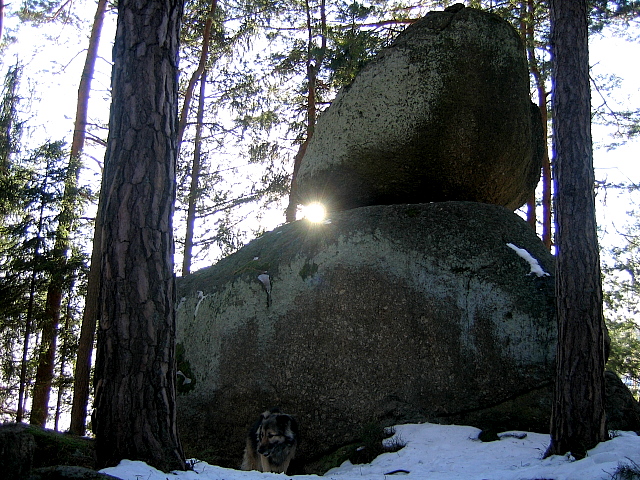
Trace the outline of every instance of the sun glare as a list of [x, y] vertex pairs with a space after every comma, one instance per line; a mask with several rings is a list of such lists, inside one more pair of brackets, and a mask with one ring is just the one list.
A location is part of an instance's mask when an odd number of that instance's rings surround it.
[[318, 203], [313, 203], [308, 205], [304, 206], [303, 213], [304, 218], [314, 223], [318, 223], [324, 221], [326, 214], [325, 208], [322, 204]]

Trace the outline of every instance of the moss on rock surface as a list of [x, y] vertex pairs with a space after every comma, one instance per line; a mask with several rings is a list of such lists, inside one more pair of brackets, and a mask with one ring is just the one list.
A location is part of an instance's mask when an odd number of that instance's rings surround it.
[[[486, 427], [547, 430], [549, 402], [533, 403], [527, 396], [534, 390], [540, 392], [551, 387], [556, 335], [554, 299], [554, 260], [527, 223], [504, 207], [470, 202], [441, 203], [365, 207], [333, 214], [329, 223], [313, 224], [304, 220], [285, 225], [255, 240], [217, 264], [179, 280], [178, 337], [197, 383], [193, 390], [177, 397], [179, 422], [186, 454], [232, 467], [239, 464], [248, 427], [257, 414], [274, 405], [297, 417], [301, 429], [300, 461], [310, 461], [356, 440], [361, 426], [373, 420], [385, 425], [418, 421], [459, 422]], [[263, 270], [246, 268], [253, 261], [268, 264], [272, 283], [271, 304], [267, 308], [258, 276]], [[550, 276], [531, 275], [531, 265], [506, 244], [527, 250]], [[517, 425], [508, 423], [524, 412]], [[198, 456], [204, 448], [210, 457]]]

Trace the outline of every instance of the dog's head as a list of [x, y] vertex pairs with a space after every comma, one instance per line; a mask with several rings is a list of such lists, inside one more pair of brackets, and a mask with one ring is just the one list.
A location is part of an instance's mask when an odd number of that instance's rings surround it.
[[262, 413], [262, 420], [259, 427], [256, 432], [257, 448], [258, 453], [266, 457], [273, 463], [278, 464], [282, 462], [289, 454], [292, 448], [297, 445], [297, 426], [294, 418], [289, 415], [281, 413], [275, 409]]

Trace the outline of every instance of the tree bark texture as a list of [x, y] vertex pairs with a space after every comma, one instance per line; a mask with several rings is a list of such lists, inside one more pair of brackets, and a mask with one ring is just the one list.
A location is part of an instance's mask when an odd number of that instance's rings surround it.
[[[91, 260], [91, 269], [88, 277], [87, 292], [76, 360], [70, 428], [70, 433], [84, 436], [86, 428], [87, 407], [89, 396], [90, 376], [92, 355], [97, 319], [99, 281], [100, 277], [100, 242], [98, 226], [98, 217], [94, 223], [94, 237]], [[99, 0], [94, 18], [87, 54], [78, 91], [78, 97], [74, 130], [71, 151], [72, 158], [80, 155], [83, 149], [86, 133], [86, 128], [88, 113], [88, 103], [101, 33], [107, 4], [106, 0]]]
[[588, 5], [586, 0], [551, 0], [551, 29], [553, 72], [553, 97], [555, 166], [557, 270], [556, 287], [558, 319], [558, 336], [556, 384], [551, 423], [551, 443], [546, 455], [571, 453], [577, 458], [581, 458], [598, 443], [606, 439], [604, 418], [604, 340], [602, 306], [602, 292], [595, 216], [594, 175], [590, 117], [591, 119], [587, 26]]
[[102, 258], [101, 265], [100, 310], [95, 379], [95, 408], [93, 420], [98, 467], [116, 465], [124, 458], [143, 461], [163, 471], [186, 469], [184, 457], [177, 433], [175, 393], [175, 328], [172, 219], [175, 197], [175, 164], [176, 160], [178, 51], [183, 2], [178, 0], [124, 0], [118, 3], [118, 21], [114, 50], [110, 126], [101, 194]]

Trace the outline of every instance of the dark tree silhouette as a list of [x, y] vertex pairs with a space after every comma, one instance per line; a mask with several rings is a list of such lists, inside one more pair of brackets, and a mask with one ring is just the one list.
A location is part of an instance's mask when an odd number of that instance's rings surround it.
[[588, 2], [584, 0], [552, 0], [550, 4], [553, 71], [553, 91], [552, 95], [555, 164], [557, 273], [556, 286], [558, 321], [558, 336], [556, 384], [551, 423], [551, 442], [546, 455], [571, 453], [577, 458], [583, 458], [589, 449], [605, 439], [604, 394], [604, 340], [600, 267], [596, 228], [589, 72], [588, 49]]
[[98, 467], [113, 466], [124, 458], [141, 460], [161, 470], [185, 469], [185, 460], [177, 433], [175, 395], [175, 328], [172, 219], [175, 196], [175, 164], [176, 160], [178, 47], [183, 5], [181, 0], [153, 0], [142, 2], [123, 0], [118, 3], [118, 22], [115, 43], [109, 133], [100, 202], [101, 258], [100, 310], [95, 380], [95, 408], [93, 421]]

